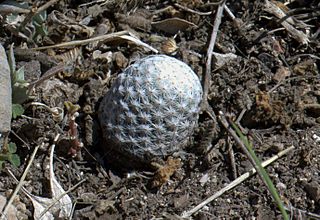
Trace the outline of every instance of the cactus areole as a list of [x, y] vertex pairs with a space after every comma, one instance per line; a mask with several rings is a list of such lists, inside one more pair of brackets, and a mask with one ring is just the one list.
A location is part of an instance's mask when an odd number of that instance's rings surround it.
[[110, 141], [106, 143], [106, 147], [112, 147], [116, 150], [145, 162], [154, 157], [164, 157], [180, 150], [187, 142], [197, 123], [202, 95], [202, 88], [198, 77], [188, 65], [174, 58], [163, 55], [151, 55], [140, 60], [129, 66], [123, 73], [119, 74], [101, 102], [99, 112], [99, 120], [101, 125], [104, 138]]

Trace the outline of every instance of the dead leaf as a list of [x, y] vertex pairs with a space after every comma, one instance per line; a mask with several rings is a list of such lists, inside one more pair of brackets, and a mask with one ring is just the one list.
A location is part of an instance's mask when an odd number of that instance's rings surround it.
[[108, 52], [103, 53], [99, 50], [95, 50], [94, 52], [93, 50], [92, 57], [95, 60], [107, 61], [105, 62], [110, 63], [112, 60], [113, 53], [110, 51], [106, 51]]
[[176, 50], [177, 52], [178, 47], [174, 38], [169, 38], [167, 39], [162, 42], [161, 49], [165, 54], [171, 54], [175, 52]]
[[108, 211], [109, 207], [110, 208], [114, 209], [114, 203], [116, 202], [109, 200], [103, 200], [99, 199], [96, 205], [95, 211], [100, 215], [101, 215]]
[[67, 38], [67, 33], [71, 32], [74, 34], [84, 36], [88, 38], [94, 35], [94, 28], [87, 26], [76, 21], [75, 19], [71, 18], [64, 14], [56, 10], [53, 10], [48, 16], [48, 20], [46, 21], [52, 25], [48, 26], [48, 31], [49, 35], [47, 37], [54, 42], [56, 42], [56, 40], [54, 36], [59, 36], [62, 34], [60, 33], [66, 34]]
[[318, 73], [317, 66], [315, 60], [311, 59], [310, 59], [303, 61], [296, 64], [293, 68], [293, 72], [298, 75], [304, 75], [310, 72], [315, 75], [319, 74]]
[[122, 52], [118, 51], [113, 54], [113, 58], [118, 67], [122, 69], [123, 68], [127, 67], [128, 63], [128, 59], [124, 56]]
[[183, 19], [177, 18], [170, 18], [160, 21], [156, 22], [152, 22], [152, 27], [161, 31], [163, 31], [170, 34], [176, 34], [180, 31], [184, 31], [189, 28], [194, 27], [194, 28], [198, 26], [193, 23]]
[[71, 199], [65, 192], [65, 191], [59, 183], [56, 178], [54, 174], [53, 167], [53, 163], [54, 149], [55, 145], [54, 144], [51, 148], [50, 157], [50, 183], [53, 200], [57, 199], [62, 195], [65, 194], [59, 201], [58, 202], [55, 207], [58, 208], [59, 213], [59, 217], [64, 218], [66, 218], [70, 216], [72, 207], [72, 203]]
[[271, 106], [271, 102], [270, 98], [271, 99], [268, 93], [266, 92], [259, 91], [256, 95], [255, 100], [256, 98], [256, 105], [260, 108], [264, 110], [266, 112], [272, 113], [273, 111], [272, 104]]
[[80, 57], [82, 53], [81, 48], [77, 47], [74, 48], [63, 53], [55, 56], [55, 59], [60, 61], [66, 64], [70, 63], [74, 63], [78, 58], [79, 57]]
[[[16, 216], [17, 211], [16, 207], [11, 204], [6, 215], [6, 218], [4, 219], [16, 220], [18, 219], [17, 214]], [[4, 206], [6, 205], [7, 201], [6, 197], [0, 194], [0, 211], [3, 210]]]
[[131, 15], [127, 15], [116, 13], [115, 16], [117, 20], [119, 23], [123, 23], [128, 25], [132, 28], [140, 30], [149, 32], [151, 28], [150, 19], [144, 17], [144, 14], [139, 13], [135, 13]]
[[274, 80], [278, 82], [279, 82], [283, 81], [286, 77], [290, 76], [290, 73], [289, 68], [281, 66], [281, 67], [278, 68], [274, 76], [273, 77]]
[[83, 88], [78, 88], [80, 87], [76, 84], [67, 82], [64, 82], [58, 79], [55, 78], [44, 81], [38, 88], [41, 90], [43, 97], [42, 97], [45, 103], [49, 106], [59, 107], [62, 108], [64, 107], [64, 103], [65, 101], [69, 101], [73, 103], [77, 103], [79, 99], [83, 92]]
[[152, 187], [159, 187], [168, 182], [170, 178], [176, 171], [176, 170], [180, 168], [182, 164], [181, 165], [181, 160], [176, 158], [170, 157], [169, 156], [164, 166], [162, 166], [158, 164], [152, 164], [154, 165], [158, 167], [159, 167], [155, 174], [155, 175], [152, 182]]
[[34, 207], [34, 219], [40, 220], [51, 220], [59, 218], [62, 219], [68, 219], [71, 214], [72, 208], [72, 202], [71, 198], [67, 195], [65, 191], [62, 187], [58, 182], [54, 174], [53, 169], [53, 159], [55, 144], [51, 147], [49, 168], [50, 178], [50, 183], [52, 198], [47, 198], [34, 195], [30, 193], [23, 187], [21, 188], [22, 192], [26, 194], [27, 197], [31, 200]]

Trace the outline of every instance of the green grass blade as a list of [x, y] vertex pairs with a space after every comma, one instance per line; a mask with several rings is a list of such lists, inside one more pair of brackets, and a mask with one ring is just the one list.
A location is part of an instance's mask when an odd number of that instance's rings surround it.
[[289, 220], [289, 217], [287, 213], [279, 195], [273, 183], [265, 169], [262, 167], [260, 159], [257, 157], [253, 149], [253, 144], [249, 142], [248, 138], [244, 135], [236, 125], [235, 123], [231, 122], [232, 126], [235, 130], [237, 134], [243, 142], [252, 158], [256, 164], [258, 169], [257, 170], [257, 171], [263, 179], [266, 184], [266, 185], [277, 205], [282, 215], [285, 220]]

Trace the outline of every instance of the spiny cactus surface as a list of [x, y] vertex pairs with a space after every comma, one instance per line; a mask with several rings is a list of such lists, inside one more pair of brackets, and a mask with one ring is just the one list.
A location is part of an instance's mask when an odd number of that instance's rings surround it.
[[104, 138], [111, 141], [105, 145], [109, 147], [112, 142], [112, 147], [121, 152], [125, 153], [141, 160], [146, 161], [153, 157], [164, 157], [182, 148], [186, 143], [189, 137], [193, 132], [194, 128], [197, 123], [202, 93], [202, 88], [199, 80], [197, 76], [188, 65], [174, 58], [163, 55], [151, 55], [136, 62], [127, 68], [123, 73], [119, 74], [101, 102], [99, 112], [99, 120], [101, 125]]

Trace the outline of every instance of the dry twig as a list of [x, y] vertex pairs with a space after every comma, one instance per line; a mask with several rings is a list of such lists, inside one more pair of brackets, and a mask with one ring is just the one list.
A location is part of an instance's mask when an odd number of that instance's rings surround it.
[[[6, 213], [7, 213], [10, 206], [13, 202], [16, 196], [20, 190], [24, 183], [24, 181], [26, 177], [34, 159], [37, 152], [40, 146], [38, 146], [40, 145], [36, 146], [32, 154], [25, 170], [21, 177], [21, 178], [18, 184], [15, 189], [11, 195], [10, 199], [9, 200], [6, 204], [3, 210], [2, 214], [0, 218], [0, 220], [6, 219]], [[43, 148], [44, 147], [44, 143], [42, 143], [41, 148]]]
[[208, 15], [212, 14], [211, 10], [210, 12], [202, 12], [196, 11], [187, 7], [184, 6], [177, 3], [174, 4], [174, 5], [179, 8], [185, 11], [187, 11], [191, 13], [197, 14], [201, 16], [202, 15]]
[[232, 171], [232, 176], [235, 180], [237, 177], [237, 170], [236, 166], [234, 153], [233, 146], [232, 146], [230, 137], [228, 135], [227, 140], [228, 150], [228, 154], [229, 158]]
[[[307, 35], [302, 32], [303, 31], [298, 30], [294, 27], [286, 20], [285, 20], [281, 22], [282, 26], [291, 34], [294, 39], [303, 44], [308, 44], [309, 40]], [[281, 19], [287, 16], [277, 5], [267, 0], [265, 0], [265, 6], [264, 10], [272, 14], [278, 18]]]
[[44, 81], [48, 79], [62, 71], [65, 70], [66, 66], [65, 68], [66, 65], [62, 63], [59, 64], [53, 67], [43, 74], [39, 79], [35, 81], [30, 83], [28, 86], [28, 90], [30, 91], [35, 87]]
[[291, 213], [292, 213], [291, 216], [296, 216], [298, 215], [297, 219], [304, 219], [307, 217], [305, 216], [313, 217], [309, 219], [318, 219], [318, 220], [320, 219], [320, 215], [313, 213], [303, 210], [290, 206], [289, 207], [285, 207], [285, 209]]
[[81, 180], [69, 189], [54, 199], [52, 203], [48, 206], [46, 208], [40, 215], [41, 217], [47, 212], [63, 197], [69, 193], [74, 190], [80, 185], [88, 179], [83, 179]]
[[[203, 207], [214, 200], [222, 195], [226, 192], [230, 190], [238, 185], [256, 173], [256, 171], [253, 167], [251, 170], [240, 176], [225, 187], [206, 199], [198, 205], [190, 210], [182, 213], [181, 217], [186, 218], [190, 217], [192, 215], [198, 211]], [[292, 150], [294, 149], [294, 146], [290, 146], [290, 147], [280, 152], [276, 155], [263, 162], [262, 161], [262, 166], [265, 167], [269, 165]]]
[[221, 23], [222, 14], [224, 9], [225, 1], [223, 1], [219, 6], [217, 11], [214, 25], [212, 32], [210, 41], [209, 46], [207, 51], [206, 60], [206, 68], [205, 72], [203, 90], [204, 90], [202, 102], [202, 110], [207, 110], [208, 106], [208, 96], [209, 88], [211, 80], [211, 72], [212, 58], [212, 54], [217, 36], [218, 30]]
[[69, 42], [66, 42], [54, 45], [47, 46], [35, 48], [31, 48], [34, 50], [41, 50], [55, 48], [62, 48], [74, 46], [84, 45], [88, 44], [92, 42], [99, 41], [108, 41], [112, 40], [116, 37], [122, 36], [130, 33], [127, 31], [120, 31], [114, 33], [103, 35], [87, 39], [83, 40], [77, 40]]
[[28, 9], [21, 8], [17, 6], [7, 4], [3, 3], [1, 3], [0, 6], [0, 14], [3, 16], [7, 14], [14, 13], [19, 13], [26, 14], [30, 12], [30, 10]]
[[[237, 131], [236, 132], [237, 127], [233, 129], [231, 127], [222, 111], [220, 111], [219, 114], [219, 119], [225, 128], [234, 139], [238, 145], [245, 154], [250, 162], [253, 166], [258, 172], [260, 178], [267, 187], [272, 197], [277, 204], [284, 218], [285, 219], [289, 219], [289, 217], [286, 212], [280, 197], [277, 191], [270, 178], [266, 172], [263, 168], [259, 160], [251, 148], [249, 143], [245, 140], [238, 136]], [[236, 125], [233, 122], [232, 125]]]
[[118, 38], [120, 38], [134, 43], [135, 45], [143, 47], [156, 53], [158, 53], [158, 50], [157, 50], [151, 46], [145, 43], [140, 40], [130, 32], [128, 31], [121, 31], [113, 33], [112, 33], [99, 36], [87, 39], [81, 40], [77, 40], [69, 42], [66, 42], [54, 45], [47, 46], [35, 48], [31, 48], [34, 50], [40, 50], [54, 48], [63, 48], [70, 47], [74, 46], [85, 45], [89, 43], [99, 41], [103, 41], [105, 42], [114, 40]]

